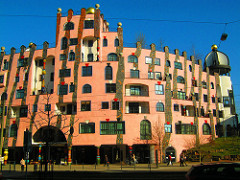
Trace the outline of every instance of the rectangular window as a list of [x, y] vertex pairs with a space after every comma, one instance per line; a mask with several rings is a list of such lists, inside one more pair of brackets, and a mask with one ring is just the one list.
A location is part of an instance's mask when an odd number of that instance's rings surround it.
[[112, 101], [112, 110], [119, 110], [119, 105], [120, 107], [119, 102], [119, 101]]
[[106, 87], [106, 93], [116, 93], [116, 84], [114, 83], [108, 84], [107, 82]]
[[68, 84], [63, 84], [65, 85], [59, 85], [59, 95], [67, 95], [68, 93]]
[[78, 43], [78, 38], [70, 38], [70, 45], [77, 45]]
[[129, 113], [139, 113], [139, 103], [135, 102], [129, 102]]
[[197, 87], [197, 80], [192, 80], [192, 86]]
[[176, 133], [177, 134], [196, 134], [196, 126], [191, 124], [184, 124], [180, 123], [175, 125]]
[[177, 94], [177, 99], [185, 100], [186, 98], [186, 93], [181, 91], [178, 91]]
[[165, 133], [172, 133], [172, 125], [170, 124], [166, 124], [164, 125], [165, 131]]
[[205, 89], [207, 89], [207, 83], [204, 81], [202, 81], [202, 87]]
[[108, 135], [121, 134], [125, 134], [125, 122], [100, 122], [100, 134], [103, 135]]
[[15, 78], [15, 82], [19, 82], [19, 76], [16, 76]]
[[212, 97], [212, 103], [215, 103], [215, 97]]
[[4, 75], [1, 75], [0, 78], [0, 83], [3, 83], [4, 81]]
[[51, 104], [45, 104], [44, 112], [45, 111], [51, 111]]
[[81, 111], [91, 111], [91, 101], [81, 101]]
[[203, 96], [204, 103], [205, 102], [209, 101], [208, 100], [208, 97], [205, 93]]
[[59, 72], [59, 77], [70, 77], [71, 75], [71, 69], [60, 69]]
[[50, 81], [54, 81], [54, 72], [51, 72], [50, 77]]
[[37, 104], [33, 104], [33, 107], [32, 112], [37, 112], [38, 108]]
[[84, 23], [84, 28], [87, 29], [93, 29], [94, 27], [94, 20], [85, 20]]
[[199, 94], [197, 93], [195, 93], [195, 97], [196, 101], [199, 101]]
[[72, 82], [69, 86], [69, 90], [70, 94], [71, 92], [75, 92], [75, 86]]
[[20, 107], [19, 117], [27, 117], [28, 113], [28, 107], [26, 106], [22, 106], [24, 107]]
[[79, 132], [80, 134], [91, 133], [95, 133], [95, 123], [81, 123], [79, 124], [80, 128], [79, 126]]
[[223, 97], [223, 103], [224, 107], [230, 107], [230, 102], [229, 97], [225, 96], [227, 97]]
[[89, 40], [88, 43], [88, 47], [93, 47], [93, 40]]
[[92, 76], [92, 66], [82, 66], [82, 76], [84, 77], [88, 76]]
[[154, 64], [157, 65], [161, 66], [160, 65], [160, 58], [155, 58]]
[[218, 111], [219, 115], [219, 118], [223, 118], [223, 111]]
[[216, 109], [213, 109], [213, 117], [216, 117]]
[[23, 99], [24, 97], [24, 89], [20, 89], [16, 91], [16, 99]]
[[175, 61], [174, 64], [175, 68], [178, 69], [182, 70], [182, 63], [178, 62]]
[[130, 92], [131, 96], [140, 96], [141, 94], [141, 86], [130, 86]]
[[8, 68], [9, 62], [6, 60], [4, 60], [4, 63], [3, 70], [8, 70]]
[[145, 57], [145, 63], [148, 64], [152, 64], [152, 58], [150, 57]]
[[139, 70], [136, 70], [130, 69], [130, 77], [133, 78], [139, 78]]
[[164, 93], [164, 85], [160, 84], [162, 85], [156, 84], [155, 87], [155, 93], [161, 95], [165, 94]]
[[102, 102], [102, 109], [109, 109], [109, 102]]
[[60, 60], [66, 60], [67, 58], [66, 54], [60, 54]]
[[[7, 114], [7, 106], [5, 106], [5, 111], [4, 116], [8, 115]], [[1, 106], [0, 108], [0, 116], [2, 116], [3, 111]]]
[[155, 78], [158, 80], [162, 80], [162, 77], [161, 72], [155, 72]]
[[23, 67], [24, 65], [24, 59], [19, 59], [17, 65], [17, 67]]
[[154, 73], [152, 72], [148, 72], [148, 79], [154, 79]]
[[178, 104], [174, 104], [174, 111], [179, 111], [179, 105]]

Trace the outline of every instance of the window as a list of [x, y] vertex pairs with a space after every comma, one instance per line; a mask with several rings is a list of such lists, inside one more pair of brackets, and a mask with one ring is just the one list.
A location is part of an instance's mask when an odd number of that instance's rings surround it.
[[51, 111], [51, 104], [45, 104], [44, 112], [45, 111]]
[[125, 134], [125, 122], [100, 122], [100, 134], [103, 135], [108, 135], [121, 134]]
[[155, 72], [155, 78], [158, 80], [162, 80], [162, 77], [161, 72]]
[[[5, 111], [4, 116], [8, 115], [7, 114], [7, 106], [5, 106]], [[0, 108], [0, 116], [2, 116], [3, 111], [1, 106]]]
[[152, 139], [151, 125], [150, 121], [146, 120], [142, 120], [140, 124], [140, 140], [148, 140]]
[[69, 42], [71, 46], [72, 45], [77, 45], [78, 43], [78, 38], [70, 38]]
[[150, 57], [145, 57], [145, 63], [148, 64], [152, 64], [152, 58]]
[[120, 105], [119, 101], [112, 101], [112, 110], [119, 110]]
[[3, 70], [8, 70], [8, 68], [9, 62], [6, 60], [4, 60]]
[[17, 131], [18, 129], [16, 124], [12, 124], [10, 128], [10, 137], [16, 137], [17, 135]]
[[93, 40], [88, 40], [88, 47], [93, 47]]
[[66, 60], [67, 58], [66, 54], [60, 54], [60, 60]]
[[155, 87], [155, 93], [159, 95], [163, 95], [164, 93], [164, 86], [162, 85], [156, 84]]
[[181, 91], [178, 91], [177, 94], [177, 99], [185, 100], [186, 98], [186, 93]]
[[82, 76], [84, 77], [88, 76], [92, 76], [92, 66], [82, 66]]
[[223, 111], [218, 111], [219, 115], [219, 118], [223, 118]]
[[71, 92], [75, 92], [75, 86], [72, 82], [69, 86], [69, 90], [70, 94]]
[[175, 124], [176, 134], [196, 134], [196, 126], [192, 124], [187, 124], [177, 123], [179, 124]]
[[70, 77], [71, 75], [71, 69], [60, 69], [59, 72], [59, 77]]
[[181, 83], [184, 84], [185, 82], [184, 78], [182, 76], [178, 76], [177, 79], [177, 83]]
[[207, 89], [207, 83], [204, 81], [202, 81], [202, 87], [205, 89]]
[[203, 96], [204, 103], [205, 102], [209, 101], [208, 100], [208, 97], [205, 93]]
[[170, 124], [166, 124], [164, 125], [165, 131], [165, 133], [172, 133], [172, 125]]
[[27, 117], [28, 113], [28, 107], [27, 106], [24, 106], [20, 107], [20, 110], [19, 117]]
[[213, 117], [216, 117], [216, 109], [213, 109]]
[[164, 112], [164, 104], [162, 102], [158, 102], [156, 106], [156, 111], [159, 112]]
[[161, 66], [160, 65], [160, 58], [155, 58], [154, 64], [157, 65]]
[[212, 103], [215, 103], [215, 99], [216, 101], [215, 97], [212, 97]]
[[59, 85], [59, 95], [67, 95], [68, 93], [68, 84], [63, 84], [65, 85]]
[[80, 123], [79, 126], [79, 132], [80, 134], [89, 133], [95, 133], [95, 123]]
[[61, 50], [63, 50], [67, 49], [68, 43], [68, 39], [65, 37], [63, 37], [61, 41]]
[[92, 53], [91, 53], [87, 55], [87, 61], [89, 62], [93, 62], [93, 60], [94, 58]]
[[192, 72], [192, 67], [193, 66], [189, 65], [189, 71]]
[[85, 20], [84, 23], [84, 28], [87, 29], [93, 29], [94, 27], [94, 20]]
[[132, 55], [128, 56], [128, 62], [131, 63], [138, 63], [138, 58], [136, 56]]
[[108, 84], [107, 82], [106, 87], [106, 93], [116, 93], [116, 84], [114, 83]]
[[66, 24], [65, 22], [64, 29], [65, 30], [73, 30], [74, 28], [74, 23], [72, 22], [67, 22]]
[[214, 89], [214, 84], [215, 83], [211, 82], [211, 89]]
[[16, 91], [16, 99], [23, 99], [24, 97], [24, 89], [20, 89]]
[[83, 87], [82, 93], [91, 93], [92, 92], [91, 87], [91, 85], [87, 84], [86, 83]]
[[16, 76], [15, 78], [15, 82], [19, 82], [19, 76]]
[[38, 108], [37, 104], [33, 104], [32, 112], [37, 112]]
[[196, 101], [199, 101], [199, 93], [195, 93], [195, 95], [194, 93]]
[[17, 67], [23, 67], [24, 65], [24, 59], [19, 59], [17, 65]]
[[130, 92], [131, 96], [140, 96], [141, 94], [141, 86], [130, 86]]
[[154, 79], [154, 73], [152, 72], [148, 72], [148, 79]]
[[50, 81], [54, 81], [54, 72], [51, 72], [50, 77]]
[[107, 39], [103, 39], [103, 47], [107, 47], [108, 45], [108, 40]]
[[174, 111], [179, 111], [179, 105], [178, 104], [174, 104]]
[[211, 133], [211, 129], [209, 125], [210, 124], [204, 123], [203, 126], [203, 135], [210, 135]]
[[129, 113], [139, 113], [139, 103], [137, 102], [129, 102]]
[[110, 66], [106, 66], [105, 69], [105, 80], [112, 80], [112, 67]]
[[200, 114], [201, 116], [205, 116], [205, 112], [203, 108], [203, 106], [200, 110]]
[[139, 70], [136, 70], [130, 69], [130, 77], [133, 78], [139, 78]]
[[174, 64], [175, 68], [178, 69], [182, 70], [182, 63], [178, 62], [175, 61]]
[[102, 109], [109, 109], [109, 102], [102, 102]]
[[169, 60], [168, 61], [167, 59], [166, 64], [167, 67], [171, 67], [171, 64]]
[[74, 61], [75, 59], [75, 54], [72, 50], [69, 54], [69, 61]]
[[224, 107], [230, 107], [230, 101], [229, 97], [225, 96], [224, 98], [223, 96], [223, 103]]
[[81, 111], [91, 111], [91, 101], [82, 101], [81, 104]]
[[109, 53], [111, 54], [108, 54], [108, 61], [118, 61], [117, 54], [113, 53]]
[[119, 46], [119, 39], [117, 37], [114, 41], [114, 46], [117, 47]]
[[197, 87], [197, 80], [192, 79], [192, 86]]
[[4, 75], [1, 75], [0, 78], [0, 83], [3, 83], [4, 81]]

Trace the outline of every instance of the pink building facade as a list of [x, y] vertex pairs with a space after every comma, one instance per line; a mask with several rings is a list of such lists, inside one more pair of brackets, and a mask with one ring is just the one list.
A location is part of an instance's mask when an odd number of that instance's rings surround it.
[[[128, 160], [133, 152], [140, 163], [156, 162], [170, 153], [178, 162], [181, 152], [197, 144], [207, 143], [211, 139], [217, 138], [215, 127], [219, 119], [216, 96], [216, 86], [218, 74], [210, 75], [208, 68], [203, 72], [202, 60], [197, 60], [192, 56], [188, 60], [186, 52], [181, 53], [176, 49], [174, 53], [170, 53], [168, 47], [164, 47], [164, 52], [156, 50], [155, 44], [151, 44], [150, 49], [143, 49], [140, 42], [136, 42], [136, 47], [124, 47], [122, 23], [118, 23], [117, 32], [109, 32], [109, 25], [100, 13], [99, 5], [95, 8], [81, 9], [81, 15], [74, 15], [73, 11], [69, 9], [67, 17], [62, 16], [60, 8], [57, 13], [56, 44], [54, 48], [50, 48], [46, 41], [40, 49], [32, 42], [29, 47], [22, 46], [19, 54], [13, 47], [10, 54], [6, 54], [2, 48], [0, 60], [1, 69], [0, 74], [1, 79], [0, 87], [3, 127], [2, 133], [3, 149], [8, 151], [8, 160], [17, 161], [23, 157], [23, 142], [24, 132], [27, 128], [32, 134], [32, 141], [33, 149], [30, 154], [30, 159], [37, 161], [44, 157], [45, 139], [49, 138], [50, 143], [51, 159], [58, 163], [67, 156], [69, 162], [78, 163], [87, 163], [104, 162], [104, 156], [107, 155], [111, 163]], [[42, 152], [38, 150], [42, 147]]]

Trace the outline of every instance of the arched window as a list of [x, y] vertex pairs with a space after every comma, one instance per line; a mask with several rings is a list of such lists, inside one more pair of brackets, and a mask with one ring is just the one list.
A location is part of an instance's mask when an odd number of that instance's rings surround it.
[[10, 128], [10, 137], [16, 137], [17, 135], [17, 129], [18, 129], [16, 124], [12, 124]]
[[203, 135], [210, 135], [211, 133], [211, 129], [208, 123], [204, 123], [203, 126]]
[[168, 61], [167, 59], [166, 64], [167, 67], [171, 67], [171, 64], [169, 60]]
[[138, 58], [136, 56], [132, 55], [128, 56], [128, 62], [133, 63], [138, 63]]
[[83, 87], [83, 93], [91, 93], [91, 85], [87, 84], [86, 83]]
[[156, 106], [156, 111], [159, 112], [164, 112], [164, 104], [162, 102], [158, 102]]
[[73, 30], [74, 28], [74, 23], [72, 22], [68, 22], [64, 24], [64, 30]]
[[182, 76], [178, 76], [177, 79], [177, 83], [181, 83], [184, 84], [185, 82], [184, 78]]
[[105, 69], [105, 80], [112, 80], [112, 67], [110, 66], [106, 66]]
[[61, 41], [61, 48], [62, 50], [67, 49], [67, 46], [68, 42], [67, 44], [68, 41], [66, 37], [63, 37]]
[[72, 50], [69, 54], [69, 61], [74, 61], [75, 59], [75, 54]]
[[115, 47], [118, 47], [119, 45], [119, 39], [117, 37], [114, 42]]
[[108, 54], [108, 61], [118, 61], [117, 54], [113, 53], [109, 53], [111, 54]]
[[107, 47], [108, 45], [108, 40], [107, 39], [103, 39], [103, 47]]
[[151, 127], [151, 123], [147, 120], [142, 120], [140, 124], [140, 139], [143, 140], [148, 140], [152, 139]]

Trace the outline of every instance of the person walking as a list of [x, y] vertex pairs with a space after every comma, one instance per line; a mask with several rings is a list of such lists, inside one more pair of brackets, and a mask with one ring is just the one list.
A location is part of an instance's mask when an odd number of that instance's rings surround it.
[[180, 156], [180, 167], [184, 166], [183, 161], [184, 163], [184, 158], [182, 154]]
[[105, 165], [103, 166], [107, 165], [108, 168], [109, 166], [109, 164], [108, 157], [109, 156], [105, 155]]
[[168, 162], [167, 167], [169, 165], [173, 165], [172, 160], [172, 158], [170, 154], [168, 157]]
[[25, 160], [22, 158], [20, 162], [21, 167], [21, 171], [23, 174], [25, 165]]

